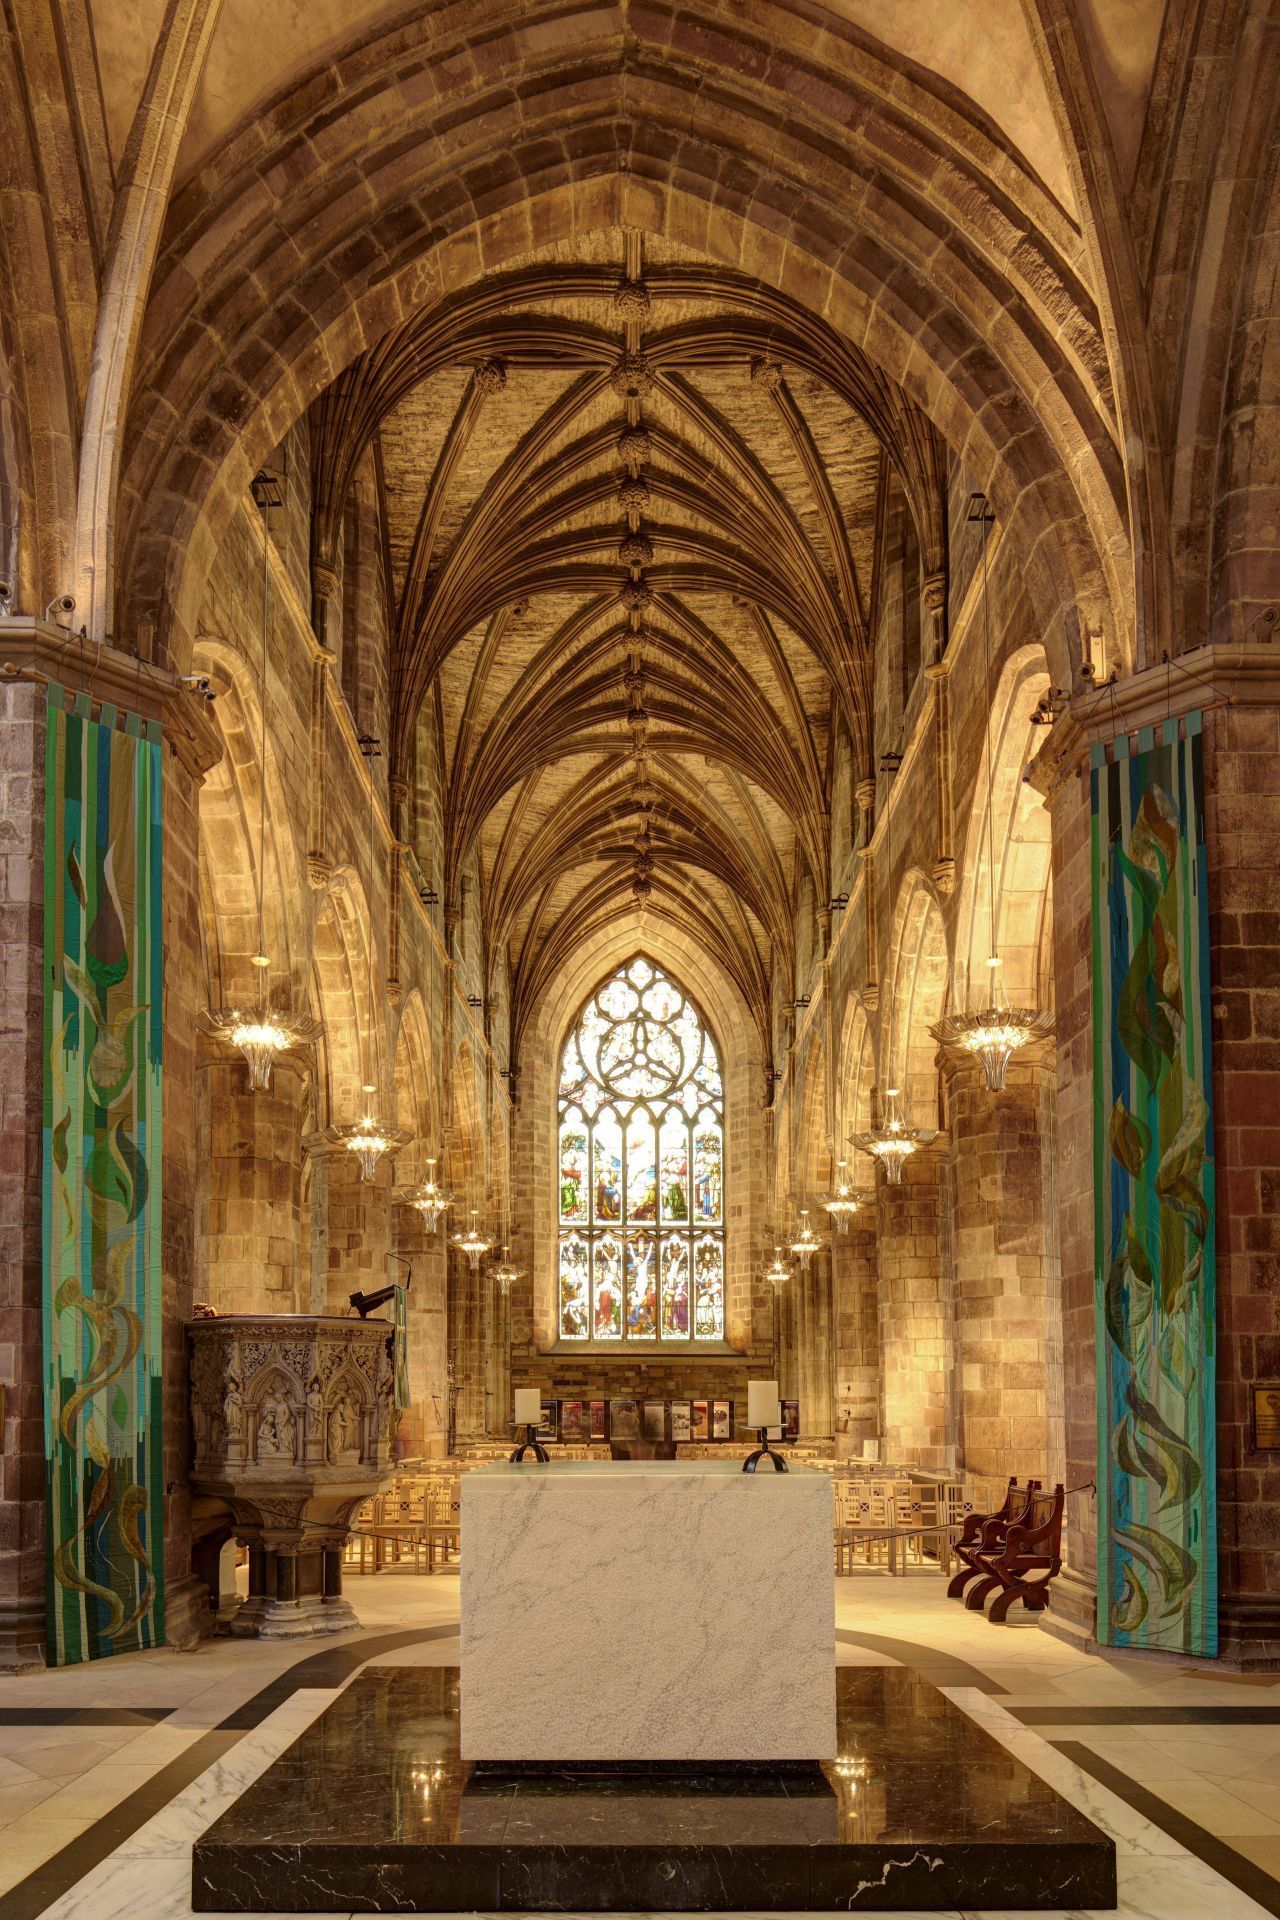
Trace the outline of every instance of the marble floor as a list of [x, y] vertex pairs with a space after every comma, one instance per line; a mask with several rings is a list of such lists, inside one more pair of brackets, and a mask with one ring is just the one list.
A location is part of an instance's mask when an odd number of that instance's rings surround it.
[[[161, 1652], [58, 1673], [0, 1677], [0, 1919], [180, 1920], [189, 1913], [191, 1843], [366, 1666], [456, 1663], [457, 1577], [390, 1572], [347, 1583], [363, 1629], [331, 1640], [272, 1644], [220, 1641], [189, 1654]], [[837, 1582], [837, 1663], [911, 1665], [1116, 1838], [1123, 1920], [1246, 1920], [1280, 1913], [1280, 1674], [1244, 1678], [1154, 1659], [1083, 1656], [1028, 1623], [1000, 1629], [944, 1600], [942, 1582], [924, 1573], [895, 1581], [872, 1573]]]

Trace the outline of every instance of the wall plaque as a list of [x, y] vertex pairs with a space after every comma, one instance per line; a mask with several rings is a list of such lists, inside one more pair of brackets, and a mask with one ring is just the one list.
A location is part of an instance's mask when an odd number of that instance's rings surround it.
[[1253, 1447], [1259, 1450], [1280, 1450], [1280, 1382], [1252, 1384], [1253, 1430]]

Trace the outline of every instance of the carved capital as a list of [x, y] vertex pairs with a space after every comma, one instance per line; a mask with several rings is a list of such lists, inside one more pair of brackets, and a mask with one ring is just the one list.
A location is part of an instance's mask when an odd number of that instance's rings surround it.
[[940, 569], [925, 576], [921, 583], [921, 595], [929, 611], [936, 621], [941, 621], [945, 615], [947, 603], [947, 575], [945, 569]]
[[312, 566], [312, 585], [314, 597], [319, 604], [326, 605], [336, 598], [339, 587], [339, 575], [337, 570], [331, 563], [321, 560], [315, 560]]
[[944, 896], [950, 895], [954, 891], [955, 881], [955, 862], [952, 857], [939, 858], [932, 867], [932, 876], [938, 893]]
[[312, 891], [318, 893], [327, 892], [332, 884], [333, 876], [333, 866], [321, 851], [311, 850], [307, 856], [307, 874], [308, 884]]

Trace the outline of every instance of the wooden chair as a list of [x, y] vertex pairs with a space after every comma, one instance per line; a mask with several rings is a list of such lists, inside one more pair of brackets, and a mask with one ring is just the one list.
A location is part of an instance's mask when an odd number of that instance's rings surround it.
[[966, 1518], [960, 1538], [954, 1543], [954, 1553], [962, 1565], [948, 1583], [947, 1596], [961, 1599], [969, 1606], [966, 1589], [990, 1576], [978, 1560], [977, 1553], [1002, 1545], [1009, 1526], [1023, 1519], [1039, 1486], [1038, 1480], [1030, 1480], [1025, 1488], [1019, 1489], [1017, 1478], [1013, 1476], [1009, 1480], [1004, 1500], [1000, 1508], [992, 1513], [972, 1513]]
[[427, 1571], [432, 1572], [435, 1553], [439, 1551], [447, 1565], [451, 1552], [460, 1553], [460, 1475], [435, 1477], [429, 1491], [429, 1510], [426, 1517], [425, 1534], [427, 1545]]
[[1014, 1601], [1020, 1599], [1029, 1611], [1043, 1611], [1048, 1605], [1050, 1584], [1061, 1570], [1061, 1535], [1065, 1491], [1059, 1482], [1052, 1493], [1035, 1493], [1021, 1519], [1009, 1525], [1001, 1545], [979, 1550], [975, 1556], [985, 1571], [985, 1577], [965, 1595], [965, 1606], [978, 1611], [989, 1594], [996, 1594], [987, 1613], [992, 1622], [1004, 1622]]

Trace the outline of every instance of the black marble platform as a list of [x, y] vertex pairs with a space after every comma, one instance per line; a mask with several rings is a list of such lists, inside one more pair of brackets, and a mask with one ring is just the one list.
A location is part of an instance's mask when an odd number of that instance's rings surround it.
[[840, 1760], [811, 1767], [673, 1767], [642, 1773], [565, 1768], [478, 1771], [459, 1759], [457, 1668], [387, 1668], [361, 1675], [194, 1846], [192, 1904], [195, 1912], [854, 1911], [1115, 1908], [1115, 1852], [1111, 1840], [928, 1683], [906, 1668], [837, 1669]]

